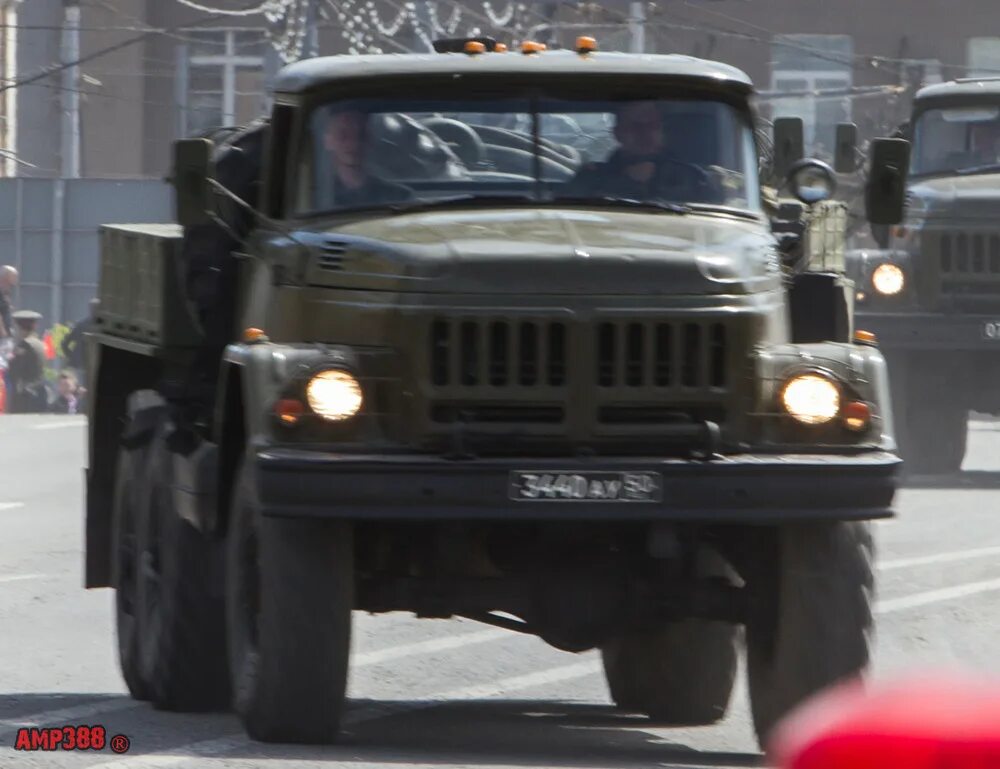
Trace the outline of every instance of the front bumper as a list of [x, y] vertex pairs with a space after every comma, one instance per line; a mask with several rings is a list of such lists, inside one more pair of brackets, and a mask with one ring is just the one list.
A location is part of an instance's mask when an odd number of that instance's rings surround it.
[[[282, 517], [322, 517], [359, 520], [595, 521], [652, 520], [755, 524], [812, 520], [861, 520], [891, 517], [899, 459], [893, 454], [879, 451], [850, 455], [737, 455], [709, 461], [646, 458], [488, 459], [453, 461], [434, 456], [351, 455], [286, 448], [258, 449], [255, 464], [260, 504], [264, 515]], [[662, 502], [555, 501], [530, 502], [509, 499], [510, 472], [517, 470], [543, 473], [654, 472], [662, 476]]]
[[988, 324], [996, 324], [996, 330], [1000, 331], [1000, 315], [954, 315], [939, 313], [917, 312], [880, 313], [857, 310], [855, 318], [855, 327], [876, 333], [881, 348], [888, 350], [923, 350], [978, 351], [995, 353], [1000, 350], [1000, 335], [991, 337], [988, 333]]

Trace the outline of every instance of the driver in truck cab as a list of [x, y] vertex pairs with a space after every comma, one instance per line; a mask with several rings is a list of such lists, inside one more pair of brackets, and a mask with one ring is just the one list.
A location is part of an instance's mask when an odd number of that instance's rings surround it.
[[332, 172], [326, 180], [320, 179], [320, 196], [325, 204], [321, 208], [353, 208], [384, 205], [407, 201], [411, 196], [411, 191], [402, 185], [389, 182], [374, 175], [368, 168], [371, 147], [369, 114], [355, 109], [349, 108], [330, 112], [323, 136], [324, 148], [330, 157]]
[[[645, 201], [665, 199], [687, 200], [692, 198], [692, 192], [701, 187], [710, 186], [709, 177], [692, 164], [673, 157], [667, 142], [667, 129], [660, 105], [654, 101], [633, 101], [622, 104], [615, 111], [614, 136], [620, 146], [606, 161], [584, 165], [567, 187], [566, 194], [572, 197], [611, 197]], [[696, 196], [700, 199], [706, 199], [703, 191]]]

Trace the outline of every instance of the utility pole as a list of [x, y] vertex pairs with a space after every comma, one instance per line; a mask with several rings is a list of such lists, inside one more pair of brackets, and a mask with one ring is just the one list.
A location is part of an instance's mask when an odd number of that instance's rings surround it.
[[319, 27], [319, 22], [320, 18], [316, 0], [307, 0], [306, 15], [306, 32], [303, 53], [303, 58], [313, 58], [320, 55]]
[[630, 41], [629, 51], [632, 53], [644, 53], [646, 49], [646, 2], [631, 2], [628, 20], [629, 37]]
[[80, 59], [80, 9], [79, 0], [64, 0], [64, 14], [61, 45], [61, 62], [63, 66], [61, 103], [62, 111], [61, 162], [61, 177], [66, 178], [79, 178], [81, 169], [80, 102], [80, 79], [79, 66], [74, 63]]

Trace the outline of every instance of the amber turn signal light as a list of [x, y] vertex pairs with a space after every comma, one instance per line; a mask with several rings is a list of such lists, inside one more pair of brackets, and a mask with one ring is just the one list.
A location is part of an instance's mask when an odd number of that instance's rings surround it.
[[251, 327], [244, 329], [241, 339], [246, 343], [251, 343], [267, 341], [267, 337], [265, 331], [259, 328]]
[[871, 409], [867, 403], [859, 401], [854, 401], [846, 404], [843, 409], [842, 414], [845, 426], [849, 429], [856, 432], [860, 432], [866, 429], [870, 423], [871, 419]]
[[854, 334], [854, 342], [858, 344], [872, 346], [877, 346], [877, 337], [875, 333], [864, 330], [856, 330]]
[[274, 407], [274, 413], [283, 424], [292, 425], [296, 424], [301, 417], [305, 412], [305, 407], [303, 403], [295, 399], [282, 399], [275, 402]]

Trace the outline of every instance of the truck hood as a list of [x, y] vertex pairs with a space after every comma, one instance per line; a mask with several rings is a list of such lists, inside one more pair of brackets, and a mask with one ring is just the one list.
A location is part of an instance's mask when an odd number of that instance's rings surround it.
[[356, 221], [295, 233], [316, 252], [306, 280], [312, 285], [375, 290], [509, 294], [731, 294], [757, 291], [762, 282], [773, 283], [780, 270], [774, 240], [762, 222], [717, 215], [541, 209], [515, 210], [507, 209], [423, 212]]
[[909, 191], [908, 218], [930, 220], [941, 219], [970, 221], [991, 220], [996, 221], [1000, 216], [1000, 174], [990, 174], [927, 179], [914, 182]]

